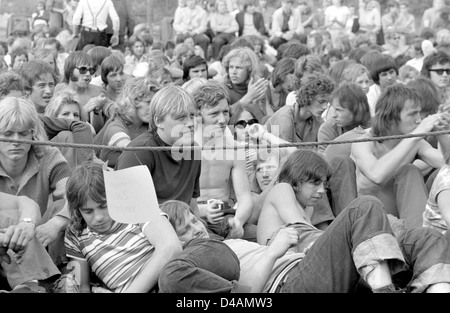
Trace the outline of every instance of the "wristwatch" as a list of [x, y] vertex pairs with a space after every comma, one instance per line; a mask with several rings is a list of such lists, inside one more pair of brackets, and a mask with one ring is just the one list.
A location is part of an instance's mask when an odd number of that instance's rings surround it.
[[24, 218], [20, 221], [22, 222], [30, 224], [36, 225], [34, 221], [30, 218]]

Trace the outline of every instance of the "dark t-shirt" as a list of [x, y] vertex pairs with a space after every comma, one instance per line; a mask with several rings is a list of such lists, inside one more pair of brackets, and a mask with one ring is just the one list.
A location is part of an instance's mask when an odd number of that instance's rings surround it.
[[[200, 195], [200, 189], [199, 182], [201, 170], [201, 157], [193, 158], [197, 154], [201, 154], [195, 152], [200, 150], [192, 150], [187, 157], [180, 158], [177, 156], [173, 156], [171, 151], [162, 150], [144, 151], [123, 151], [118, 160], [116, 168], [118, 170], [135, 166], [144, 165], [148, 167], [153, 179], [156, 192], [159, 204], [169, 200], [178, 200], [190, 204], [192, 198], [198, 198]], [[170, 147], [156, 134], [149, 131], [140, 135], [130, 142], [129, 147]]]

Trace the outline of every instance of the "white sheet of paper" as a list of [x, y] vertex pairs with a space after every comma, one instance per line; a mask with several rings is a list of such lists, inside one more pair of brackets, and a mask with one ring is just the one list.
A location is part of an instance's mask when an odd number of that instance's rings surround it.
[[152, 178], [147, 166], [142, 165], [114, 171], [104, 166], [103, 170], [105, 183], [105, 188], [109, 213], [112, 219], [118, 222], [130, 224], [134, 224], [143, 223], [152, 220], [157, 214], [159, 217], [159, 206]]

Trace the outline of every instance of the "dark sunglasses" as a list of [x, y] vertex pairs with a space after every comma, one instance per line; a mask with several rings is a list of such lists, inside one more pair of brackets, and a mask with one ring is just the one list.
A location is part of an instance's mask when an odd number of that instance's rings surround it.
[[444, 72], [448, 75], [450, 75], [450, 69], [431, 69], [428, 71], [433, 72], [437, 73], [440, 77], [441, 76], [445, 73]]
[[245, 128], [248, 124], [249, 126], [251, 125], [259, 123], [260, 122], [256, 119], [251, 119], [246, 121], [244, 120], [240, 120], [236, 122], [234, 126], [238, 128]]
[[96, 71], [96, 69], [91, 67], [92, 68], [82, 67], [76, 67], [76, 69], [78, 69], [80, 73], [80, 74], [84, 75], [85, 74], [89, 71], [90, 75], [94, 75], [94, 74]]

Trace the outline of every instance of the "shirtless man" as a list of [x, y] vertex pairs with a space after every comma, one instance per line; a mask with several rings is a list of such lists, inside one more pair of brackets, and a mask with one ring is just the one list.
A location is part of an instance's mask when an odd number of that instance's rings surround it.
[[[438, 135], [437, 139], [439, 144], [439, 149], [432, 147], [424, 138], [420, 137], [382, 141], [372, 141], [352, 144], [351, 157], [355, 161], [358, 196], [369, 195], [375, 196], [382, 201], [387, 212], [405, 221], [407, 228], [422, 226], [422, 215], [426, 204], [428, 192], [420, 169], [412, 164], [417, 158], [433, 168], [439, 168], [445, 164], [444, 157], [450, 150], [448, 135]], [[438, 113], [428, 116], [422, 120], [420, 113], [421, 95], [414, 89], [398, 83], [389, 87], [383, 92], [378, 100], [372, 126], [367, 135], [359, 138], [369, 138], [398, 135], [419, 134], [433, 131], [448, 130], [450, 121], [450, 114], [441, 107]]]
[[[255, 241], [255, 226], [247, 223], [252, 214], [253, 204], [249, 183], [246, 172], [244, 150], [238, 150], [222, 149], [226, 147], [235, 147], [237, 144], [232, 137], [228, 136], [225, 131], [229, 120], [229, 97], [227, 92], [221, 84], [216, 82], [209, 82], [194, 90], [193, 95], [196, 101], [196, 110], [199, 124], [195, 132], [195, 138], [197, 143], [203, 146], [200, 182], [201, 195], [198, 199], [198, 204], [201, 217], [207, 221], [209, 229], [217, 235], [224, 238], [242, 238]], [[236, 199], [231, 199], [234, 193]]]

